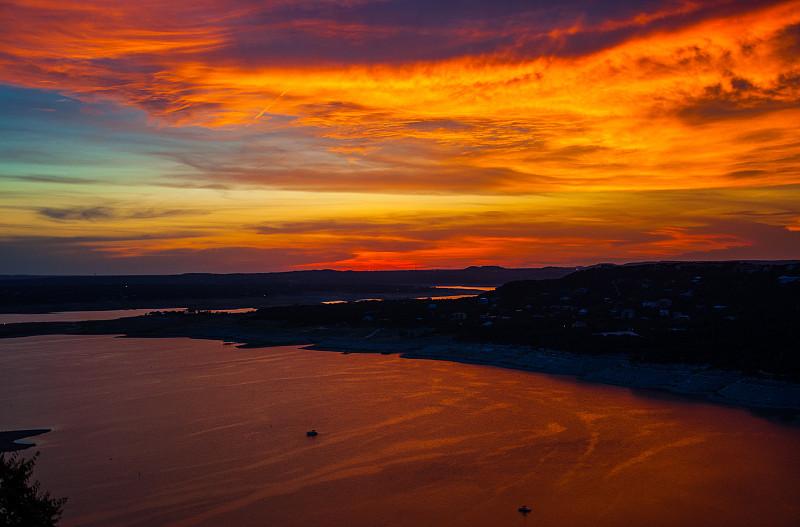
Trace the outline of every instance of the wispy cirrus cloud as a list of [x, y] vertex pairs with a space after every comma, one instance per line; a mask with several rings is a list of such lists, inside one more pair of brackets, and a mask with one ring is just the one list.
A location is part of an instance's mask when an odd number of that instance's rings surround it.
[[129, 220], [154, 219], [182, 215], [197, 215], [201, 211], [193, 210], [171, 209], [148, 209], [140, 210], [130, 207], [126, 210], [107, 206], [93, 206], [89, 207], [55, 208], [47, 207], [40, 208], [37, 212], [40, 216], [53, 220], [64, 221], [86, 221]]
[[0, 175], [0, 179], [12, 180], [15, 181], [37, 183], [76, 185], [89, 185], [101, 183], [101, 180], [95, 179], [68, 177], [61, 177], [50, 175], [28, 175], [24, 176], [18, 175]]
[[[4, 256], [0, 264], [0, 274], [88, 274], [92, 273], [115, 274], [152, 274], [156, 268], [159, 274], [179, 274], [187, 272], [211, 272], [220, 273], [277, 271], [301, 264], [324, 260], [346, 260], [354, 255], [341, 251], [318, 251], [277, 248], [229, 247], [195, 249], [175, 248], [150, 251], [134, 255], [105, 250], [103, 246], [112, 240], [101, 238], [71, 238], [65, 237], [52, 238], [38, 237], [7, 240], [0, 238], [0, 249]], [[51, 265], [55, 259], [59, 264], [57, 269]]]

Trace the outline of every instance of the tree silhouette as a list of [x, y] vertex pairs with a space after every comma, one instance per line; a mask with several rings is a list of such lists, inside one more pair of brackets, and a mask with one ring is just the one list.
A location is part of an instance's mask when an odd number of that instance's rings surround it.
[[67, 498], [54, 499], [50, 497], [50, 493], [41, 490], [39, 481], [31, 481], [34, 464], [39, 455], [38, 451], [31, 459], [26, 460], [15, 453], [8, 456], [4, 453], [0, 453], [0, 527], [47, 527], [56, 525], [61, 517], [63, 505]]

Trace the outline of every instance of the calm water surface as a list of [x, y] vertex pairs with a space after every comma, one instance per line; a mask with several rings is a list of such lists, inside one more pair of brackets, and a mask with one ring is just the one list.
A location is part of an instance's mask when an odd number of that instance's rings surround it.
[[[13, 323], [38, 322], [72, 322], [90, 320], [111, 320], [124, 317], [132, 317], [146, 314], [156, 309], [130, 309], [128, 310], [111, 310], [89, 311], [71, 311], [48, 313], [0, 313], [0, 324]], [[167, 308], [167, 310], [181, 311], [184, 308]]]
[[[126, 317], [131, 317], [143, 315], [156, 311], [184, 311], [186, 308], [149, 308], [147, 309], [107, 310], [93, 311], [71, 311], [48, 313], [36, 313], [32, 314], [26, 313], [0, 313], [0, 324], [13, 323], [36, 322], [72, 322], [94, 320], [111, 320]], [[242, 313], [254, 311], [252, 308], [239, 308], [237, 309], [226, 309], [208, 310], [212, 312]]]
[[[45, 336], [0, 340], [0, 429], [53, 427], [53, 432], [34, 438], [41, 453], [35, 475], [54, 496], [69, 496], [61, 526], [496, 526], [707, 526], [800, 526], [800, 429], [769, 422], [739, 410], [552, 376], [487, 367], [374, 355], [321, 352], [295, 348], [239, 349], [216, 342], [185, 339], [128, 339], [105, 336]], [[524, 504], [534, 511], [525, 517], [516, 510]], [[313, 428], [321, 432], [316, 438], [304, 434]]]

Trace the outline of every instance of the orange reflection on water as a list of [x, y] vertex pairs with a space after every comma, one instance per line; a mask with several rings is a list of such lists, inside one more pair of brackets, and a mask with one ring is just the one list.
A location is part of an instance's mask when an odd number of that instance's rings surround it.
[[[70, 496], [62, 526], [69, 527], [111, 525], [260, 525], [405, 526], [584, 525], [789, 526], [800, 522], [796, 499], [800, 494], [800, 430], [757, 418], [745, 411], [563, 378], [504, 369], [367, 354], [345, 355], [294, 348], [238, 349], [212, 341], [52, 336], [5, 340], [0, 358], [0, 400], [5, 401], [4, 426], [12, 428], [54, 427], [54, 431], [37, 438], [42, 453], [36, 475], [55, 496]], [[526, 518], [516, 511], [523, 504], [533, 509]], [[313, 428], [321, 432], [316, 438], [304, 434]]]

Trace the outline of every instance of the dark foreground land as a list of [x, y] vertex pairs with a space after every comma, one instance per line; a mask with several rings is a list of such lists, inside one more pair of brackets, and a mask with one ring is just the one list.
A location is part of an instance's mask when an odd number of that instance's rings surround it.
[[800, 263], [688, 262], [595, 267], [579, 270], [559, 278], [513, 281], [478, 296], [446, 300], [403, 299], [308, 305], [303, 304], [266, 307], [251, 313], [230, 314], [199, 311], [157, 313], [103, 322], [7, 324], [0, 329], [0, 338], [51, 333], [86, 334], [119, 334], [137, 337], [167, 337], [180, 336], [217, 339], [250, 346], [305, 344], [330, 350], [399, 353], [409, 356], [491, 364], [540, 371], [579, 375], [592, 381], [664, 389], [750, 406], [800, 409]]
[[23, 439], [43, 434], [52, 431], [49, 429], [29, 429], [26, 430], [0, 431], [0, 452], [12, 452], [27, 449], [36, 445], [32, 443], [19, 443], [16, 441]]

